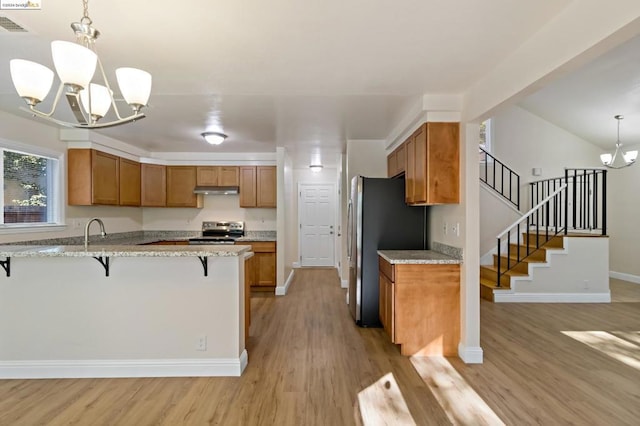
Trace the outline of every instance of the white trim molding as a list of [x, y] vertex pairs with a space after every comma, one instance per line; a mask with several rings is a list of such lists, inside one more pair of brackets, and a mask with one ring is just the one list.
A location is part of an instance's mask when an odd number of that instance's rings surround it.
[[494, 302], [497, 303], [611, 303], [611, 296], [610, 292], [596, 293], [521, 293], [499, 292], [494, 292]]
[[275, 290], [275, 295], [278, 296], [283, 296], [287, 294], [289, 286], [290, 286], [295, 274], [295, 269], [292, 269], [288, 277], [283, 286], [277, 286]]
[[612, 278], [621, 280], [633, 283], [640, 284], [640, 276], [624, 273], [614, 271], [610, 271], [609, 273], [609, 277]]
[[480, 347], [466, 347], [461, 341], [458, 346], [458, 355], [461, 360], [466, 364], [483, 364], [483, 349]]
[[347, 289], [349, 285], [349, 282], [350, 281], [342, 279], [344, 280], [341, 280], [341, 288], [346, 289]]
[[15, 361], [0, 361], [0, 379], [37, 379], [70, 378], [122, 378], [145, 377], [233, 377], [240, 376], [246, 367], [248, 362], [247, 350], [244, 350], [238, 358], [190, 359], [106, 360], [53, 360]]

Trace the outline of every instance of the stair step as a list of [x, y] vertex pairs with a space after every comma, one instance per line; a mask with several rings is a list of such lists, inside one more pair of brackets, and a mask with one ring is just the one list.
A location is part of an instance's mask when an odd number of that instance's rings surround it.
[[480, 294], [481, 298], [489, 301], [494, 302], [494, 289], [510, 290], [509, 285], [502, 285], [499, 287], [497, 286], [495, 281], [492, 281], [484, 278], [480, 278]]
[[[493, 265], [480, 265], [480, 275], [481, 279], [485, 279], [491, 281], [496, 282], [497, 278], [497, 268]], [[515, 271], [506, 271], [500, 278], [501, 286], [506, 286], [507, 288], [510, 284], [510, 278], [513, 276], [528, 276], [528, 274]], [[504, 273], [505, 269], [501, 268]]]
[[[533, 259], [542, 261], [546, 261], [546, 252], [547, 248], [537, 248], [534, 244], [529, 246], [529, 254], [526, 259]], [[512, 253], [517, 253], [518, 246], [520, 247], [520, 251], [521, 255], [527, 253], [527, 246], [522, 244], [519, 245], [515, 244], [510, 244], [510, 249]]]
[[534, 233], [530, 233], [522, 232], [522, 240], [525, 245], [536, 246], [536, 237], [540, 247], [547, 247], [563, 248], [563, 240], [564, 235], [560, 235], [552, 236], [552, 234], [549, 234], [549, 241], [546, 241], [547, 235], [542, 232], [538, 234]]

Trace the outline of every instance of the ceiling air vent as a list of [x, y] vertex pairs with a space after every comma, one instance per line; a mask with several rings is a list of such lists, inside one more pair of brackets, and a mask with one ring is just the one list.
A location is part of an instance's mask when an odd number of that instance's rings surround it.
[[0, 27], [1, 27], [10, 32], [27, 32], [27, 30], [22, 27], [6, 17], [0, 16]]

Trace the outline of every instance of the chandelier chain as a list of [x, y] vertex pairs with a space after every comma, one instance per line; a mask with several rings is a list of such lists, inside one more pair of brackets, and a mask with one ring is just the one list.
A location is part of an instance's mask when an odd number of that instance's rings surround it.
[[88, 4], [88, 0], [84, 0], [82, 1], [83, 5], [83, 16], [81, 19], [81, 23], [91, 25], [92, 21], [90, 17], [89, 18]]

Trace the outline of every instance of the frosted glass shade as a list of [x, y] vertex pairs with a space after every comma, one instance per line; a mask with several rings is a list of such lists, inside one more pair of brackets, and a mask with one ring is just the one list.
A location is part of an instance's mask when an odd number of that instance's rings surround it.
[[632, 151], [629, 151], [623, 154], [624, 159], [627, 164], [634, 162], [635, 162], [636, 159], [638, 155], [638, 151], [636, 150]]
[[116, 75], [119, 87], [124, 98], [129, 105], [136, 106], [146, 106], [150, 95], [152, 82], [152, 76], [148, 72], [134, 68], [118, 68], [116, 71]]
[[52, 85], [53, 79], [53, 71], [46, 67], [35, 62], [19, 59], [14, 59], [10, 61], [10, 71], [13, 83], [20, 97], [32, 100], [34, 104], [42, 101], [48, 94]]
[[201, 134], [207, 143], [214, 145], [219, 145], [226, 139], [227, 135], [221, 133], [215, 132], [205, 132]]
[[51, 43], [53, 61], [58, 76], [63, 84], [80, 87], [81, 88], [86, 88], [93, 77], [96, 68], [97, 58], [96, 53], [85, 47], [76, 43], [58, 40]]
[[601, 162], [602, 160], [603, 165], [607, 165], [611, 164], [612, 158], [613, 158], [612, 154], [607, 153], [605, 154], [601, 154], [600, 156]]
[[86, 88], [79, 92], [82, 105], [85, 111], [98, 118], [104, 117], [108, 111], [111, 105], [111, 95], [110, 91], [107, 87], [97, 84], [91, 83], [89, 87], [91, 98], [91, 109], [89, 109], [89, 92]]

